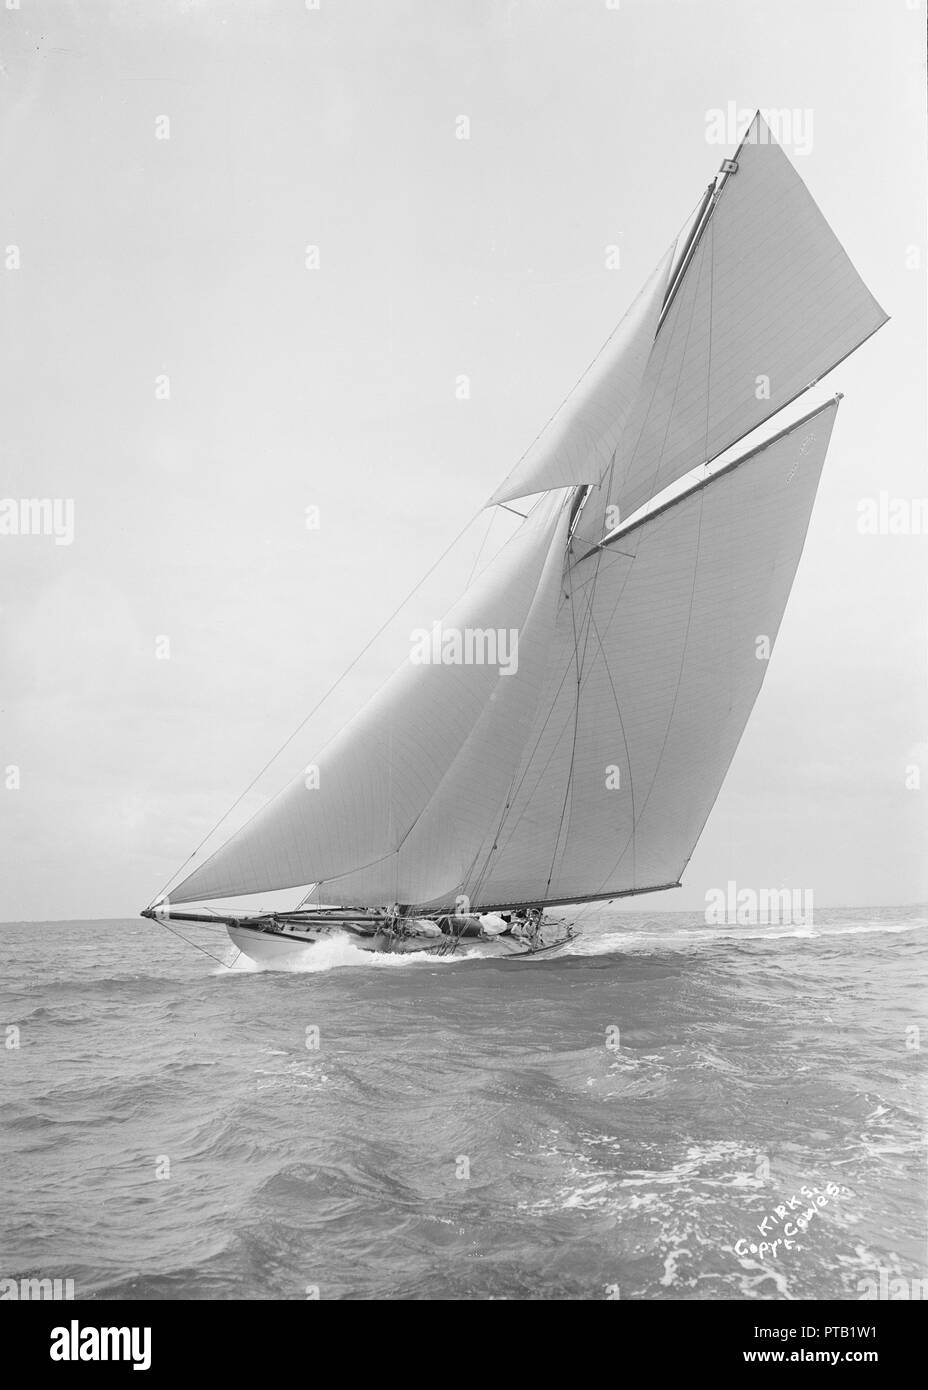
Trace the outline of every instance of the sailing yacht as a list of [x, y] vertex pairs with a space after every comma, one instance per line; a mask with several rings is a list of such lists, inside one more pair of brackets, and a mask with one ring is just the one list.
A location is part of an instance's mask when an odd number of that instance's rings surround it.
[[[758, 111], [739, 146], [710, 183], [684, 235], [668, 249], [619, 325], [554, 418], [485, 504], [517, 511], [523, 519], [508, 541], [440, 621], [431, 660], [414, 653], [317, 757], [312, 780], [301, 774], [142, 915], [156, 920], [221, 922], [240, 951], [262, 963], [285, 963], [296, 950], [342, 932], [367, 951], [471, 952], [521, 960], [554, 955], [574, 937], [571, 921], [552, 919], [552, 909], [677, 887], [712, 808], [761, 687], [800, 558], [841, 395], [820, 403], [728, 462], [721, 457], [817, 384], [887, 320]], [[467, 634], [516, 636], [518, 661], [489, 660]], [[287, 911], [207, 906], [287, 889], [295, 894]]]

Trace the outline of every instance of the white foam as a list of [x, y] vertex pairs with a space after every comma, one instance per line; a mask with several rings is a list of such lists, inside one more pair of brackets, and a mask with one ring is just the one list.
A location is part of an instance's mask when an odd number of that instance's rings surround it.
[[319, 973], [342, 967], [381, 968], [403, 968], [424, 963], [435, 965], [452, 965], [471, 958], [467, 952], [446, 956], [438, 956], [427, 951], [396, 953], [371, 952], [360, 949], [347, 935], [335, 934], [327, 939], [308, 945], [302, 949], [297, 946], [278, 961], [258, 963], [242, 953], [231, 965], [221, 967], [211, 973], [217, 976], [272, 973]]

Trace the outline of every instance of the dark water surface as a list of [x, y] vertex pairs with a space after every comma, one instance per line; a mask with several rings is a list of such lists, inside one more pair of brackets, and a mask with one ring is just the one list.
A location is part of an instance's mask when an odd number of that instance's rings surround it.
[[[148, 922], [96, 922], [0, 926], [5, 1024], [4, 1078], [4, 1198], [0, 1224], [2, 1277], [72, 1278], [76, 1297], [320, 1298], [860, 1298], [871, 1280], [924, 1277], [925, 1225], [922, 1060], [928, 910], [898, 907], [819, 911], [814, 927], [707, 927], [700, 913], [633, 914], [596, 907], [579, 915], [585, 933], [566, 956], [536, 963], [365, 956], [345, 941], [309, 950], [304, 971], [226, 970]], [[790, 1218], [794, 1248], [750, 1254], [749, 1244], [780, 1239]], [[225, 959], [233, 954], [223, 933], [197, 937]], [[793, 1223], [810, 1204], [817, 1207], [803, 1232]]]

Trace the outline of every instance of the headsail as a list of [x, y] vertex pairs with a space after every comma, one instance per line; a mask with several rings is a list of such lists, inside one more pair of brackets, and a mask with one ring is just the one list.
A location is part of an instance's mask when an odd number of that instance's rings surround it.
[[169, 895], [175, 904], [324, 882], [320, 895], [327, 903], [359, 905], [422, 901], [453, 890], [470, 865], [492, 817], [497, 816], [532, 721], [553, 633], [569, 516], [569, 494], [560, 491], [545, 498], [430, 637], [319, 756], [308, 777], [302, 774]]
[[834, 400], [771, 441], [655, 512], [573, 567], [568, 574], [569, 595], [561, 603], [547, 678], [504, 823], [494, 830], [477, 873], [462, 888], [480, 903], [497, 906], [527, 902], [572, 901], [676, 884], [709, 814], [760, 689], [800, 556], [836, 411]]

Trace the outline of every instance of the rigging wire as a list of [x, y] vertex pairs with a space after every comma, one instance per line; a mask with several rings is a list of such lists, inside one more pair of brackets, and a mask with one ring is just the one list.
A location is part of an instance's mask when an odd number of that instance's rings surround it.
[[157, 919], [159, 923], [182, 941], [198, 950], [223, 967], [229, 969], [233, 969], [242, 952], [238, 947], [232, 961], [228, 962], [208, 951], [205, 947], [185, 936], [167, 921], [162, 919]]
[[[471, 569], [465, 588], [469, 588], [477, 571], [480, 559], [489, 537], [492, 527], [494, 519], [494, 512], [487, 508], [488, 520], [488, 524]], [[505, 510], [513, 510], [508, 508]]]

